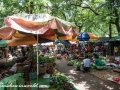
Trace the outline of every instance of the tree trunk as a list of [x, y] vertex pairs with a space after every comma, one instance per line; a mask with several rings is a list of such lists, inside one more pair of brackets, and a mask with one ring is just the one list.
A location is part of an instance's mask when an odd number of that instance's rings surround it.
[[119, 21], [119, 16], [118, 11], [115, 7], [114, 9], [115, 17], [116, 17], [115, 21], [115, 25], [118, 32], [120, 32], [120, 28]]
[[[109, 23], [109, 36], [110, 40], [112, 36], [112, 30], [111, 23]], [[108, 47], [109, 48], [108, 51], [108, 55], [109, 55], [113, 54], [111, 53], [112, 49], [111, 46], [111, 42], [109, 42]]]

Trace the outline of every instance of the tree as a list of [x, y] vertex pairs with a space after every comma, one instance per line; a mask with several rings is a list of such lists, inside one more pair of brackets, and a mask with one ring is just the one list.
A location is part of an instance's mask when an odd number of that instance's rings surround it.
[[[109, 25], [112, 24], [112, 34], [116, 35], [118, 30], [118, 32], [120, 32], [119, 19], [119, 11], [120, 13], [119, 5], [120, 1], [118, 0], [105, 0], [107, 1], [101, 0], [1, 0], [0, 5], [2, 7], [0, 10], [0, 26], [3, 26], [3, 21], [4, 17], [18, 13], [26, 13], [24, 12], [31, 13], [48, 13], [54, 16], [58, 17], [67, 21], [69, 21], [75, 24], [79, 27], [80, 31], [83, 31], [92, 32], [97, 35], [100, 36], [110, 35], [109, 34]], [[116, 30], [115, 28], [116, 26]]]

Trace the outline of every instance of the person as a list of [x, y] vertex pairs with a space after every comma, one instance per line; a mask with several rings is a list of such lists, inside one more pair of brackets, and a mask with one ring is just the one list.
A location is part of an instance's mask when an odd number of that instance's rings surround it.
[[118, 54], [118, 47], [116, 45], [114, 48], [114, 55], [117, 56]]
[[106, 56], [106, 47], [103, 45], [101, 49], [102, 51], [103, 56]]
[[29, 57], [26, 56], [22, 56], [24, 57], [18, 57], [16, 61], [15, 59], [15, 63], [22, 63]]
[[26, 51], [25, 51], [24, 47], [21, 47], [22, 56], [25, 56], [26, 55]]
[[90, 69], [90, 62], [91, 62], [89, 58], [88, 59], [88, 54], [87, 56], [86, 54], [85, 59], [83, 59], [83, 72], [88, 72]]
[[101, 60], [97, 54], [93, 54], [93, 56], [95, 60], [95, 67], [99, 66], [103, 66], [102, 60]]
[[73, 56], [73, 59], [78, 59], [79, 57], [79, 52], [75, 52]]
[[95, 47], [95, 52], [98, 53], [99, 51], [99, 46], [97, 44]]

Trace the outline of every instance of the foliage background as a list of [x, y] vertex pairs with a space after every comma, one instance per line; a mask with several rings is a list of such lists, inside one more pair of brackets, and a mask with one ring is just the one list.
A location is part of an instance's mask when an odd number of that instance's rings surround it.
[[[78, 26], [80, 31], [92, 32], [93, 33], [100, 37], [105, 36], [109, 36], [110, 34], [109, 28], [110, 28], [109, 24], [111, 24], [111, 29], [112, 27], [111, 33], [112, 31], [112, 36], [114, 36], [118, 35], [118, 32], [120, 32], [119, 22], [120, 10], [120, 1], [118, 0], [0, 0], [0, 25], [1, 27], [4, 26], [4, 18], [10, 15], [16, 14], [19, 13], [31, 13], [35, 14], [42, 13], [48, 13], [52, 15], [60, 18], [73, 23], [77, 25]], [[117, 14], [114, 13], [117, 11]], [[115, 21], [118, 19], [118, 22]], [[118, 28], [116, 27], [117, 25], [118, 27]], [[118, 17], [117, 15], [118, 13]]]

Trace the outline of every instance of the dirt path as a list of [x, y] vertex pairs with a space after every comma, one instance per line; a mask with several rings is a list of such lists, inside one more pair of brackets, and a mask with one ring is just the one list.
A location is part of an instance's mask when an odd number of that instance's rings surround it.
[[73, 66], [67, 66], [67, 61], [63, 60], [56, 60], [56, 67], [58, 70], [58, 71], [63, 73], [69, 77], [73, 82], [79, 90], [120, 90], [120, 85], [117, 84], [106, 80], [103, 80], [97, 77], [96, 76], [89, 73], [84, 73], [80, 71], [75, 71], [76, 68]]

